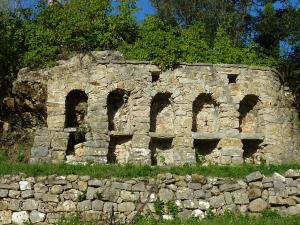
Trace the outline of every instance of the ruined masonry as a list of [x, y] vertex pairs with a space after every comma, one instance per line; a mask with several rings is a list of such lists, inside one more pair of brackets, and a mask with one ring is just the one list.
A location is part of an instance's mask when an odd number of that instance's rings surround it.
[[[162, 71], [156, 66], [148, 62], [125, 61], [118, 52], [94, 52], [90, 55], [77, 56], [65, 61], [59, 61], [55, 67], [34, 72], [47, 78], [47, 127], [37, 130], [31, 154], [31, 163], [39, 163], [46, 162], [59, 163], [63, 162], [76, 163], [94, 162], [99, 163], [128, 163], [158, 165], [171, 165], [192, 164], [197, 162], [223, 164], [240, 164], [244, 162], [257, 163], [283, 163], [300, 161], [298, 138], [297, 111], [293, 105], [294, 101], [293, 95], [284, 88], [280, 74], [272, 69], [239, 65], [183, 64], [173, 70]], [[33, 72], [23, 69], [19, 74]]]

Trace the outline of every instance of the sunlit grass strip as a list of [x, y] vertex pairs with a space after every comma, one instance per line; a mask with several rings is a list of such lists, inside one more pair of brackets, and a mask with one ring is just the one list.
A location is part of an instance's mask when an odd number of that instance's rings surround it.
[[[225, 213], [225, 215], [217, 216], [212, 216], [208, 218], [201, 220], [195, 218], [193, 219], [180, 220], [178, 219], [161, 221], [163, 220], [155, 220], [152, 216], [145, 217], [141, 217], [129, 224], [142, 225], [263, 225], [300, 225], [300, 215], [286, 217], [282, 217], [274, 212], [268, 211], [259, 216], [260, 215], [252, 216], [243, 215], [237, 214]], [[82, 221], [78, 215], [76, 216], [67, 218], [60, 221], [57, 225], [83, 225], [81, 224], [89, 225], [102, 224], [96, 221]]]
[[259, 171], [266, 175], [270, 175], [274, 172], [282, 173], [289, 169], [300, 169], [300, 164], [270, 165], [260, 165], [244, 164], [236, 166], [231, 165], [227, 166], [209, 165], [211, 166], [191, 165], [169, 167], [147, 166], [125, 165], [124, 166], [116, 164], [79, 165], [57, 164], [14, 164], [6, 162], [0, 162], [0, 175], [15, 174], [24, 173], [30, 176], [42, 176], [55, 174], [60, 175], [67, 175], [71, 174], [84, 175], [88, 175], [97, 178], [111, 178], [109, 177], [124, 178], [149, 177], [153, 177], [160, 173], [169, 172], [175, 174], [182, 175], [198, 173], [207, 176], [225, 177], [240, 178], [245, 176], [254, 171]]

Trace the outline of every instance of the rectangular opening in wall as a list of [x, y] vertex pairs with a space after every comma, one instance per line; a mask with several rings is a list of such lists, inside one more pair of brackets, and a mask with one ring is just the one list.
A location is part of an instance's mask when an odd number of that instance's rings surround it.
[[244, 139], [243, 141], [242, 139], [244, 154], [243, 152], [243, 156], [245, 159], [249, 159], [253, 158], [254, 154], [257, 153], [260, 148], [260, 146], [263, 141], [258, 139]]
[[238, 75], [239, 74], [228, 74], [228, 79], [229, 83], [236, 83]]
[[132, 139], [132, 135], [128, 136], [110, 136], [110, 140], [107, 158], [107, 162], [110, 163], [115, 163], [124, 164], [128, 163], [128, 162], [130, 155], [130, 151], [132, 147], [131, 141]]
[[152, 79], [152, 83], [158, 82], [160, 80], [160, 76], [161, 72], [159, 71], [152, 71], [151, 73]]
[[201, 157], [212, 154], [212, 152], [216, 149], [217, 149], [218, 144], [220, 140], [221, 139], [210, 139], [204, 140], [206, 139], [203, 139], [199, 140], [194, 140], [193, 146], [194, 150], [195, 148], [196, 158], [199, 163]]
[[71, 132], [69, 133], [69, 137], [68, 141], [66, 154], [67, 156], [70, 155], [74, 155], [75, 153], [75, 146], [78, 144], [82, 143], [86, 141], [85, 137], [86, 133], [84, 132]]
[[151, 138], [151, 140], [149, 144], [149, 148], [151, 152], [151, 163], [152, 165], [156, 165], [161, 164], [157, 162], [161, 162], [165, 160], [162, 155], [164, 154], [159, 154], [165, 151], [173, 149], [172, 148], [172, 146], [173, 138], [167, 139], [155, 138]]

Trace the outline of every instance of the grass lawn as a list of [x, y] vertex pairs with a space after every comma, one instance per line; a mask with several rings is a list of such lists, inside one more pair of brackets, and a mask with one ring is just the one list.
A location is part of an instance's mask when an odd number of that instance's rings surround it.
[[[245, 216], [239, 215], [227, 214], [220, 216], [214, 216], [201, 220], [197, 219], [179, 220], [157, 221], [150, 217], [141, 218], [130, 224], [139, 225], [300, 225], [300, 215], [287, 217], [282, 217], [275, 213], [271, 212], [265, 212], [262, 216], [256, 217]], [[83, 224], [88, 225], [96, 225], [101, 223], [93, 222], [81, 221], [79, 217], [76, 217], [64, 220], [58, 223], [58, 225], [79, 225]]]
[[224, 166], [212, 165], [208, 166], [192, 165], [169, 167], [126, 165], [122, 166], [117, 164], [78, 165], [56, 164], [37, 164], [15, 163], [0, 160], [0, 175], [25, 173], [29, 176], [42, 176], [55, 174], [60, 175], [67, 175], [71, 174], [84, 175], [88, 175], [97, 178], [111, 178], [109, 177], [124, 178], [149, 177], [153, 177], [160, 173], [168, 172], [180, 175], [198, 173], [207, 176], [227, 177], [236, 178], [241, 178], [256, 170], [266, 175], [270, 175], [274, 172], [282, 173], [289, 169], [300, 169], [300, 164], [270, 165], [262, 165], [244, 164], [236, 166]]

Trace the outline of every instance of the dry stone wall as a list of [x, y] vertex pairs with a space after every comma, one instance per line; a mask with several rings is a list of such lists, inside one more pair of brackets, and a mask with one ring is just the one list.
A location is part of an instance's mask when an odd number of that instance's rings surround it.
[[53, 224], [58, 222], [61, 218], [70, 216], [75, 213], [86, 219], [94, 219], [105, 223], [116, 224], [132, 222], [137, 215], [149, 214], [158, 218], [171, 219], [177, 216], [183, 219], [191, 217], [203, 218], [212, 213], [219, 215], [229, 210], [238, 213], [257, 214], [267, 210], [275, 210], [284, 215], [294, 215], [300, 213], [300, 170], [289, 170], [283, 175], [275, 173], [270, 177], [265, 177], [259, 172], [251, 173], [243, 179], [234, 180], [212, 177], [206, 177], [196, 174], [181, 176], [168, 173], [159, 175], [155, 178], [115, 179], [95, 179], [88, 176], [79, 176], [75, 175], [61, 176], [54, 175], [35, 177], [27, 177], [23, 175], [8, 175], [0, 178], [0, 224], [21, 224], [29, 220], [35, 224]]
[[[184, 64], [173, 70], [162, 71], [156, 66], [148, 62], [123, 61], [118, 53], [104, 52], [94, 52], [92, 56], [77, 56], [67, 61], [62, 61], [55, 67], [35, 72], [47, 78], [47, 127], [37, 131], [31, 154], [31, 162], [76, 163], [94, 162], [99, 163], [126, 163], [168, 165], [191, 164], [199, 160], [207, 163], [226, 164], [239, 164], [245, 162], [258, 163], [262, 162], [273, 163], [300, 162], [298, 138], [297, 112], [293, 104], [293, 95], [283, 87], [280, 74], [269, 68], [236, 65]], [[26, 76], [28, 70], [21, 70], [19, 77]]]

